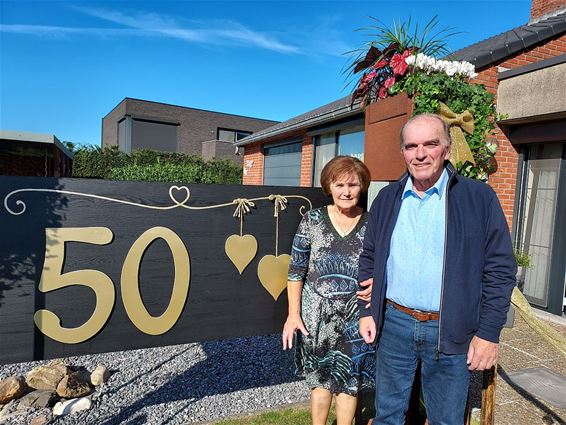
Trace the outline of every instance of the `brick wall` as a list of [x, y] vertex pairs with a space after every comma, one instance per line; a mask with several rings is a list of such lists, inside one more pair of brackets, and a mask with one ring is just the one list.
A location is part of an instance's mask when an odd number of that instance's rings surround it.
[[313, 137], [306, 134], [303, 136], [302, 149], [301, 165], [300, 186], [303, 187], [312, 187], [312, 175], [313, 153], [314, 146], [312, 141]]
[[566, 7], [566, 0], [533, 0], [532, 2], [530, 14], [530, 22], [534, 21], [543, 16]]
[[[518, 166], [518, 152], [501, 130], [497, 127], [495, 136], [499, 144], [498, 150], [495, 158], [497, 163], [497, 171], [490, 176], [489, 183], [496, 192], [504, 210], [510, 229], [512, 224], [515, 199], [516, 182]], [[566, 35], [562, 35], [526, 51], [514, 55], [494, 64], [487, 68], [478, 70], [479, 75], [473, 82], [484, 84], [491, 93], [496, 94], [498, 85], [498, 67], [509, 69], [518, 68], [529, 64], [561, 55], [566, 53]], [[551, 3], [541, 1], [537, 3]]]
[[243, 162], [245, 173], [243, 177], [243, 184], [248, 185], [263, 185], [263, 173], [264, 157], [261, 143], [253, 143], [245, 146], [245, 150]]

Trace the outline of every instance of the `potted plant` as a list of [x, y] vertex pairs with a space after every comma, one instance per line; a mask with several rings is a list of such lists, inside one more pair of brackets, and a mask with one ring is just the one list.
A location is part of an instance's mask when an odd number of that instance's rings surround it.
[[[453, 143], [451, 161], [460, 174], [487, 182], [489, 174], [495, 171], [493, 158], [496, 151], [496, 144], [491, 136], [495, 127], [496, 112], [493, 95], [483, 86], [469, 82], [478, 75], [471, 63], [437, 58], [447, 54], [446, 39], [455, 34], [449, 29], [434, 32], [438, 21], [435, 16], [419, 34], [418, 26], [413, 27], [410, 20], [405, 23], [394, 24], [392, 29], [381, 24], [369, 27], [373, 31], [372, 40], [362, 48], [355, 51], [353, 61], [348, 70], [353, 75], [362, 73], [352, 95], [352, 104], [359, 99], [366, 113], [366, 151], [375, 163], [375, 157], [393, 148], [398, 156], [398, 131], [410, 116], [422, 113], [440, 113], [450, 126]], [[395, 102], [400, 95], [411, 103], [410, 109], [401, 104], [400, 112], [387, 111], [386, 118], [391, 121], [385, 124], [375, 115], [374, 110], [386, 109], [387, 102]], [[390, 131], [392, 140], [383, 140], [384, 129], [394, 126], [396, 131]], [[381, 122], [379, 131], [373, 131], [371, 126]], [[388, 164], [380, 164], [373, 167], [378, 168]], [[404, 120], [397, 119], [405, 114]], [[404, 167], [401, 161], [398, 166]]]
[[516, 280], [518, 289], [522, 292], [524, 291], [525, 277], [526, 270], [532, 266], [531, 259], [527, 252], [519, 250], [514, 251], [518, 269], [517, 271]]

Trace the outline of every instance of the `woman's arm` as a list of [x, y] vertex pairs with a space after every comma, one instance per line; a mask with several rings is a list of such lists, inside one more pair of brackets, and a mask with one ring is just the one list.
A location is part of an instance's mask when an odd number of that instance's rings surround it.
[[283, 329], [282, 339], [283, 349], [292, 348], [295, 333], [298, 329], [304, 336], [308, 335], [308, 333], [301, 318], [301, 301], [303, 282], [301, 281], [288, 281], [287, 287], [289, 311], [288, 316]]

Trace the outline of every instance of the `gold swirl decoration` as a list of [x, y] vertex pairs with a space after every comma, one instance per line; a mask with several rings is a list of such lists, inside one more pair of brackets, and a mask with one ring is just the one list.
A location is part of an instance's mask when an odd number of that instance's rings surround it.
[[[21, 207], [21, 211], [14, 211], [8, 204], [8, 199], [18, 193], [31, 192], [45, 192], [87, 197], [154, 210], [171, 210], [179, 207], [191, 210], [200, 210], [237, 205], [237, 210], [234, 214], [234, 217], [239, 217], [244, 212], [249, 212], [250, 208], [255, 206], [254, 202], [264, 200], [272, 201], [276, 199], [299, 198], [307, 201], [311, 210], [313, 205], [308, 198], [300, 195], [270, 195], [266, 197], [260, 197], [251, 199], [241, 198], [234, 199], [233, 201], [216, 205], [206, 206], [192, 206], [187, 204], [190, 198], [190, 191], [188, 187], [174, 185], [169, 188], [168, 193], [170, 198], [173, 203], [171, 205], [161, 206], [149, 205], [93, 194], [54, 189], [24, 188], [15, 190], [7, 194], [4, 199], [4, 207], [11, 215], [22, 215], [26, 210], [26, 204], [20, 199], [16, 200], [15, 204]], [[299, 212], [304, 215], [304, 206], [300, 206]]]
[[[16, 211], [8, 205], [8, 200], [17, 194], [28, 192], [44, 192], [87, 197], [143, 208], [162, 211], [178, 208], [183, 208], [191, 210], [202, 210], [232, 206], [236, 206], [233, 217], [240, 219], [240, 233], [231, 235], [227, 239], [225, 243], [225, 253], [241, 275], [257, 254], [258, 246], [256, 238], [252, 235], [243, 233], [244, 215], [251, 213], [252, 209], [256, 208], [256, 201], [269, 201], [274, 203], [275, 233], [275, 255], [265, 255], [259, 262], [257, 272], [261, 284], [276, 301], [286, 287], [287, 279], [287, 272], [291, 257], [287, 254], [278, 255], [279, 221], [280, 212], [286, 210], [289, 198], [301, 199], [307, 202], [312, 210], [312, 202], [306, 197], [299, 195], [291, 195], [271, 194], [265, 197], [251, 198], [237, 198], [229, 202], [207, 206], [192, 206], [188, 204], [191, 194], [188, 187], [174, 185], [169, 187], [168, 194], [172, 202], [170, 205], [149, 205], [93, 194], [72, 191], [52, 189], [26, 188], [14, 190], [4, 197], [4, 207], [12, 215], [22, 215], [26, 210], [26, 204], [20, 198], [14, 202], [22, 210]], [[300, 205], [299, 212], [302, 216], [305, 212], [305, 205]]]

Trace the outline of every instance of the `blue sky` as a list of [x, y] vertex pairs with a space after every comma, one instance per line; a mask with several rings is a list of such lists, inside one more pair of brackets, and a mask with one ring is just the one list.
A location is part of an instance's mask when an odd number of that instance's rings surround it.
[[102, 118], [125, 97], [129, 97], [275, 120], [285, 120], [348, 94], [342, 69], [350, 63], [344, 53], [370, 40], [367, 33], [355, 30], [372, 24], [371, 15], [389, 26], [395, 20], [411, 18], [423, 23], [438, 14], [441, 27], [452, 27], [463, 33], [450, 39], [449, 46], [455, 50], [526, 23], [529, 17], [530, 0], [486, 1], [228, 1], [50, 1], [0, 0], [0, 129], [56, 134], [59, 139], [85, 144], [100, 144]]

